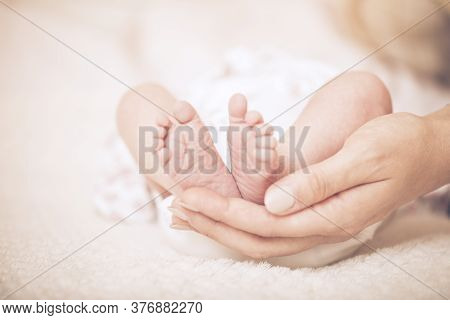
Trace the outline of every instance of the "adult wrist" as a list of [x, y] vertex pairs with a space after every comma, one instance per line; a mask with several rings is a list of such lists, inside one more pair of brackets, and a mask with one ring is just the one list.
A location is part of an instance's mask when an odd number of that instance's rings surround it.
[[429, 132], [429, 137], [430, 149], [432, 160], [429, 164], [434, 166], [433, 171], [436, 172], [436, 176], [437, 188], [450, 183], [450, 103], [447, 106], [435, 112], [423, 117], [423, 119]]

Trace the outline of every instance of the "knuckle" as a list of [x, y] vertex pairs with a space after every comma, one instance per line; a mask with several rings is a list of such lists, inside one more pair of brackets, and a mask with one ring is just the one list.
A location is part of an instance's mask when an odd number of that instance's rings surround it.
[[310, 205], [315, 201], [313, 200], [321, 199], [325, 199], [327, 194], [327, 189], [328, 187], [324, 176], [319, 169], [316, 169], [315, 171], [310, 174], [308, 178], [308, 182], [309, 190], [311, 190], [311, 195], [310, 199], [304, 199], [306, 203], [304, 204], [308, 205]]

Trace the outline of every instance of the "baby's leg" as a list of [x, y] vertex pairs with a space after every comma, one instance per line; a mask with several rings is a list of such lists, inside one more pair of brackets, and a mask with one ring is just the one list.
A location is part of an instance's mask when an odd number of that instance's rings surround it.
[[301, 168], [321, 161], [331, 156], [341, 148], [348, 136], [365, 123], [374, 118], [391, 112], [391, 103], [389, 93], [381, 81], [376, 77], [368, 73], [360, 72], [353, 72], [342, 76], [325, 87], [312, 97], [302, 113], [291, 127], [285, 132], [284, 136], [277, 145], [272, 136], [269, 123], [264, 124], [262, 117], [257, 111], [247, 111], [247, 101], [241, 94], [234, 95], [230, 100], [230, 125], [229, 140], [231, 152], [232, 170], [235, 179], [243, 198], [258, 203], [263, 203], [265, 191], [272, 183], [286, 175]]
[[[176, 100], [173, 95], [161, 86], [149, 83], [138, 86], [134, 89], [145, 97], [143, 97], [132, 91], [127, 92], [122, 98], [119, 104], [116, 115], [117, 127], [122, 138], [136, 162], [139, 163], [139, 127], [156, 127], [158, 117], [166, 113], [173, 114], [173, 107]], [[150, 188], [155, 189], [159, 192], [162, 192], [168, 188], [168, 186], [163, 187], [157, 182], [152, 179], [151, 176], [146, 176]], [[158, 105], [161, 109], [154, 105], [152, 102]]]
[[140, 171], [146, 175], [149, 185], [161, 192], [168, 190], [173, 194], [178, 194], [187, 187], [198, 186], [207, 187], [229, 197], [239, 197], [240, 195], [233, 178], [215, 149], [209, 131], [203, 125], [194, 108], [186, 102], [177, 101], [168, 91], [159, 86], [150, 84], [142, 86], [136, 89], [144, 96], [155, 103], [158, 107], [135, 92], [128, 92], [121, 101], [117, 113], [117, 120], [119, 131], [135, 160], [139, 163]]
[[[331, 156], [341, 149], [346, 139], [358, 128], [373, 118], [387, 114], [392, 112], [391, 99], [388, 91], [380, 79], [370, 73], [362, 72], [351, 72], [336, 79], [313, 96], [292, 127], [285, 133], [285, 137], [279, 143], [277, 150], [280, 156], [280, 161], [284, 167], [282, 176], [306, 166], [319, 162]], [[295, 153], [295, 148], [301, 146], [300, 153]]]

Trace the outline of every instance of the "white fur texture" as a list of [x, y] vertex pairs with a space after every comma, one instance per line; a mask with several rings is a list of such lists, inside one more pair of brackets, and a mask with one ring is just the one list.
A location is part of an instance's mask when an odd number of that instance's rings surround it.
[[[442, 297], [414, 278], [419, 279], [445, 296], [450, 295], [450, 222], [446, 216], [432, 213], [430, 208], [422, 204], [397, 215], [386, 228], [382, 228], [370, 245], [377, 249], [385, 258], [376, 253], [365, 253], [363, 249], [358, 255], [327, 267], [290, 269], [283, 267], [272, 267], [269, 263], [247, 262], [238, 262], [228, 259], [205, 259], [181, 255], [175, 252], [166, 244], [160, 241], [161, 237], [157, 228], [149, 224], [121, 224], [16, 294], [12, 298], [97, 299], [189, 299], [340, 299], [433, 299]], [[0, 224], [0, 295], [5, 295], [78, 246], [84, 239], [113, 224], [94, 215], [91, 222], [81, 234], [68, 227], [64, 238], [60, 236], [62, 223], [48, 228], [43, 232], [32, 231], [21, 236], [21, 241], [14, 241], [15, 231], [4, 224]], [[386, 258], [411, 274], [406, 273], [386, 260]], [[31, 228], [36, 225], [36, 221], [27, 225]]]

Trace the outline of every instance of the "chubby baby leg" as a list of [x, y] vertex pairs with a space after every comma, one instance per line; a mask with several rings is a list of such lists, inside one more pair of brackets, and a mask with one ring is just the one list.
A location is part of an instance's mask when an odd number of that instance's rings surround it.
[[[157, 126], [157, 119], [161, 116], [173, 113], [173, 109], [176, 99], [168, 90], [159, 85], [151, 83], [147, 83], [139, 86], [127, 92], [122, 98], [119, 103], [116, 114], [116, 120], [119, 133], [136, 162], [139, 163], [139, 128], [149, 128]], [[150, 188], [155, 189], [159, 192], [165, 191], [167, 186], [164, 187], [149, 176], [146, 176]]]
[[[390, 94], [381, 80], [374, 75], [366, 72], [351, 72], [341, 76], [317, 92], [310, 100], [301, 114], [279, 142], [277, 150], [280, 156], [280, 164], [283, 168], [284, 175], [321, 161], [331, 156], [341, 149], [347, 139], [354, 131], [367, 122], [372, 119], [392, 112], [392, 108]], [[302, 149], [300, 153], [293, 150], [300, 144]]]
[[237, 94], [231, 98], [229, 107], [230, 113], [229, 145], [231, 150], [232, 172], [243, 198], [256, 203], [264, 203], [265, 192], [272, 183], [288, 174], [307, 166], [321, 161], [331, 156], [341, 148], [347, 138], [358, 128], [370, 120], [374, 118], [391, 112], [391, 102], [389, 93], [382, 82], [375, 76], [369, 73], [361, 72], [352, 72], [338, 78], [323, 88], [313, 96], [301, 114], [294, 123], [285, 133], [278, 143], [273, 137], [270, 123], [263, 123], [262, 115], [254, 111], [247, 111], [247, 102], [244, 96]]

